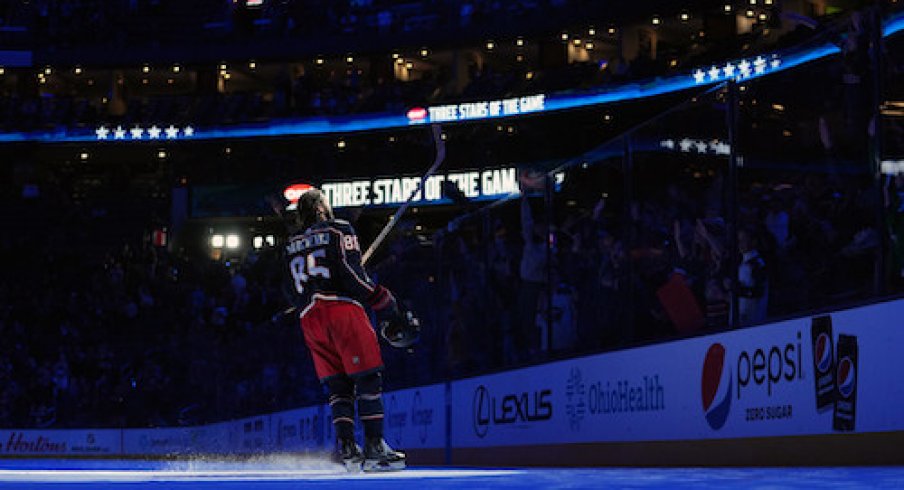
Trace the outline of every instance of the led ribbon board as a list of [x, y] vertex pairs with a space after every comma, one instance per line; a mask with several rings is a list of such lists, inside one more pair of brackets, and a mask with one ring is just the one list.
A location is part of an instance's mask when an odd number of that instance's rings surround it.
[[883, 160], [880, 165], [881, 173], [889, 176], [893, 176], [904, 173], [904, 160]]
[[[448, 182], [457, 187], [464, 197], [474, 200], [492, 200], [519, 192], [518, 173], [516, 167], [461, 171], [435, 175], [428, 178], [421, 192], [417, 193], [412, 201], [413, 204], [447, 204], [453, 201], [443, 193], [444, 182]], [[320, 186], [332, 207], [336, 208], [362, 206], [394, 206], [403, 204], [420, 183], [421, 177], [393, 177], [327, 182]]]
[[546, 94], [540, 94], [531, 96], [476, 102], [470, 102], [437, 106], [426, 108], [414, 108], [408, 111], [406, 115], [410, 124], [457, 122], [502, 117], [508, 117], [545, 111]]
[[[401, 128], [414, 124], [445, 123], [482, 120], [542, 113], [638, 99], [666, 94], [734, 79], [740, 81], [750, 80], [786, 70], [839, 53], [840, 49], [833, 44], [827, 43], [810, 49], [760, 55], [696, 68], [689, 73], [637, 83], [622, 84], [590, 92], [562, 94], [537, 94], [524, 97], [463, 103], [411, 109], [404, 114], [365, 114], [353, 116], [275, 120], [265, 124], [202, 128], [169, 126], [129, 127], [103, 125], [89, 130], [73, 128], [51, 131], [0, 133], [0, 142], [107, 142], [112, 143], [193, 140], [234, 139], [312, 135], [322, 135]], [[888, 37], [904, 29], [904, 14], [899, 14], [886, 21], [883, 27], [883, 36]]]

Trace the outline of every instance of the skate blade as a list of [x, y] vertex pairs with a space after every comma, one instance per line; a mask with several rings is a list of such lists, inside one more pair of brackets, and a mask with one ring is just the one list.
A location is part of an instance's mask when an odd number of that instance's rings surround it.
[[356, 461], [343, 461], [344, 466], [349, 473], [358, 473], [362, 471], [362, 461], [358, 460]]
[[406, 466], [406, 461], [402, 461], [381, 463], [379, 461], [371, 460], [372, 461], [365, 460], [363, 467], [363, 472], [384, 472], [405, 470]]

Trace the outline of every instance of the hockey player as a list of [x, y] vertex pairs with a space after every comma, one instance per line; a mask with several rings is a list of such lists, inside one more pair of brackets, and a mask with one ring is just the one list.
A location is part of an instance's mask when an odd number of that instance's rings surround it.
[[[382, 358], [375, 331], [371, 326], [364, 304], [373, 309], [381, 326], [381, 335], [395, 347], [408, 347], [418, 339], [419, 321], [409, 312], [402, 314], [393, 295], [385, 288], [374, 283], [363, 269], [358, 239], [353, 228], [348, 222], [334, 218], [332, 210], [321, 191], [311, 188], [299, 198], [296, 215], [298, 232], [290, 236], [286, 244], [286, 258], [293, 283], [305, 341], [312, 355], [317, 375], [328, 388], [332, 419], [336, 433], [339, 457], [350, 471], [384, 471], [404, 469], [406, 464], [405, 454], [391, 448], [383, 439]], [[363, 453], [354, 440], [355, 400], [358, 417], [363, 425], [365, 440]]]

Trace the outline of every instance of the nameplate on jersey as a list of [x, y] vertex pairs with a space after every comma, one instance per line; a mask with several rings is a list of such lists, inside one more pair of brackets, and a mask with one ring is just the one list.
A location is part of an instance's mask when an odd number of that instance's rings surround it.
[[330, 232], [323, 232], [310, 235], [306, 235], [302, 237], [294, 239], [286, 246], [288, 255], [298, 254], [300, 251], [320, 246], [326, 245], [330, 243]]

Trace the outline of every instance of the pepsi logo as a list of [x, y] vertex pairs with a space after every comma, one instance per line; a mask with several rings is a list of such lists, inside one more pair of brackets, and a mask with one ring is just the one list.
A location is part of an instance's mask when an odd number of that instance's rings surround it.
[[839, 361], [837, 369], [837, 380], [839, 393], [845, 398], [850, 397], [856, 388], [856, 374], [854, 365], [850, 357], [845, 357]]
[[826, 373], [830, 371], [832, 360], [832, 350], [830, 337], [825, 333], [820, 333], [816, 341], [814, 355], [816, 359], [816, 365], [819, 373]]
[[425, 120], [427, 116], [427, 111], [425, 108], [417, 107], [410, 109], [407, 113], [407, 118], [412, 122], [419, 122]]
[[732, 387], [732, 380], [731, 371], [725, 364], [726, 355], [724, 346], [716, 342], [708, 348], [704, 361], [701, 380], [702, 407], [708, 424], [715, 430], [719, 430], [724, 426], [730, 410]]

